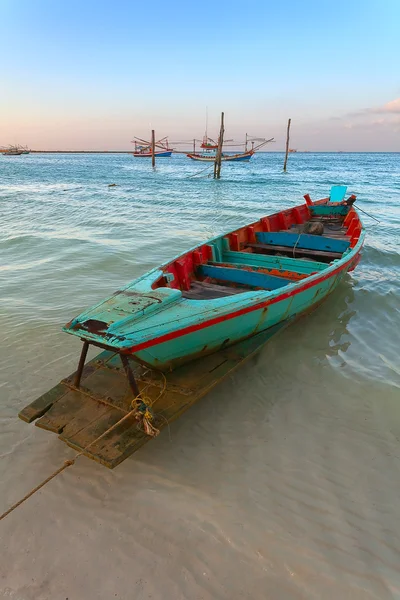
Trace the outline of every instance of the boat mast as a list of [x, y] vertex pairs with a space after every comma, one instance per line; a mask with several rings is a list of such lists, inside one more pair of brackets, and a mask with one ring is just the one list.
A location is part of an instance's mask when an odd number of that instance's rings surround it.
[[288, 122], [287, 129], [286, 148], [284, 164], [283, 170], [286, 172], [287, 163], [289, 148], [290, 130], [291, 120], [289, 117]]
[[218, 140], [218, 148], [216, 154], [214, 165], [214, 179], [219, 179], [221, 170], [222, 150], [224, 134], [224, 111], [221, 114], [221, 125], [220, 132]]

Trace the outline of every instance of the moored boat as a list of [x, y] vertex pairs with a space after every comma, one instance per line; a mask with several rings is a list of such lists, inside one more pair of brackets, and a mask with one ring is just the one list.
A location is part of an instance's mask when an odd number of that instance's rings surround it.
[[[134, 149], [133, 156], [141, 158], [152, 158], [152, 147], [151, 143], [144, 140], [134, 140]], [[169, 147], [168, 138], [164, 138], [155, 143], [155, 147], [154, 156], [157, 158], [169, 157], [172, 155], [173, 149]]]
[[[145, 148], [140, 149], [140, 150], [133, 152], [133, 156], [137, 157], [146, 158], [151, 158], [152, 156], [152, 152]], [[172, 150], [160, 151], [156, 150], [158, 151], [155, 151], [154, 156], [158, 158], [163, 157], [170, 157], [172, 154]]]
[[7, 148], [3, 148], [2, 151], [3, 156], [19, 156], [25, 153], [24, 152], [20, 147], [16, 146], [10, 146]]
[[333, 186], [330, 197], [314, 202], [306, 195], [306, 203], [271, 215], [233, 231], [205, 242], [145, 274], [111, 296], [78, 316], [64, 327], [65, 331], [81, 338], [85, 343], [81, 361], [83, 366], [88, 343], [118, 353], [123, 357], [131, 356], [140, 363], [161, 371], [172, 370], [189, 361], [215, 352], [275, 327], [278, 323], [287, 323], [313, 309], [337, 287], [345, 275], [357, 265], [364, 239], [363, 225], [353, 205], [355, 196], [345, 199], [345, 186]]
[[[222, 153], [221, 160], [222, 162], [233, 161], [231, 162], [245, 161], [249, 161], [255, 153], [253, 150], [251, 150], [243, 153], [231, 154]], [[204, 162], [215, 162], [216, 158], [216, 150], [206, 150], [201, 153], [188, 153], [187, 157], [193, 160]]]

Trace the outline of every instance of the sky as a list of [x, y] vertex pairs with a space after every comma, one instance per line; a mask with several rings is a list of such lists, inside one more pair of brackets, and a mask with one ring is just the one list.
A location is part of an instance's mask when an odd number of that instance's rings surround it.
[[221, 110], [225, 113], [225, 137], [243, 141], [245, 134], [276, 139], [268, 148], [275, 151], [284, 150], [287, 119], [292, 118], [290, 147], [312, 151], [400, 151], [400, 0], [252, 0], [208, 2], [141, 0], [0, 0], [0, 146], [17, 143], [44, 150], [131, 150], [133, 136], [149, 138], [151, 129], [155, 129], [157, 139], [167, 135], [172, 141], [199, 138], [204, 134], [207, 106], [210, 137], [217, 137]]

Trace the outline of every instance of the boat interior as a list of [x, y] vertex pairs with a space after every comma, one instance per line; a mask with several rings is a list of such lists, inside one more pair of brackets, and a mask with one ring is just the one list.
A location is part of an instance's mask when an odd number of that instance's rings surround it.
[[334, 186], [329, 197], [313, 203], [307, 194], [305, 204], [274, 214], [198, 247], [179, 257], [164, 267], [162, 276], [153, 284], [152, 288], [168, 287], [181, 290], [183, 297], [192, 300], [204, 300], [224, 297], [249, 291], [264, 290], [272, 291], [306, 278], [325, 269], [334, 261], [339, 259], [358, 242], [361, 232], [361, 223], [356, 212], [352, 207], [354, 195], [345, 203], [346, 186]]

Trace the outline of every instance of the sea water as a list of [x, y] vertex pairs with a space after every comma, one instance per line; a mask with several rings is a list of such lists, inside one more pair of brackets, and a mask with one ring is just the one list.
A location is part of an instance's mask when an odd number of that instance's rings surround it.
[[53, 435], [18, 420], [18, 411], [75, 369], [80, 350], [80, 341], [60, 331], [69, 319], [154, 266], [208, 238], [303, 201], [302, 196], [327, 197], [331, 184], [345, 184], [357, 197], [357, 205], [380, 222], [361, 213], [368, 233], [361, 262], [323, 305], [270, 342], [260, 354], [214, 390], [154, 440], [112, 472], [84, 457], [1, 522], [0, 597], [17, 600], [206, 599], [400, 599], [400, 278], [400, 154], [291, 154], [284, 174], [282, 153], [257, 154], [250, 163], [223, 164], [221, 181], [211, 179], [211, 166], [192, 162], [181, 154], [158, 160], [154, 172], [149, 161], [126, 154], [36, 154], [0, 158], [0, 457], [1, 513], [75, 453]]

